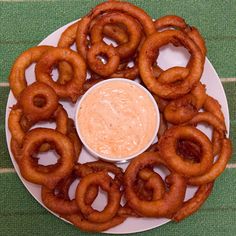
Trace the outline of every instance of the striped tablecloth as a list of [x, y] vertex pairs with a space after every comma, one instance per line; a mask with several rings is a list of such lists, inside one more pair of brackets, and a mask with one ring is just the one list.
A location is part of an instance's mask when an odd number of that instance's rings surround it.
[[[28, 236], [39, 235], [87, 235], [74, 227], [62, 221], [51, 214], [35, 201], [33, 197], [28, 193], [15, 172], [10, 159], [6, 143], [5, 130], [5, 112], [7, 99], [9, 91], [8, 77], [11, 66], [15, 58], [23, 51], [37, 44], [48, 35], [61, 26], [82, 16], [90, 10], [98, 1], [81, 0], [77, 1], [67, 0], [58, 1], [54, 0], [40, 1], [29, 0], [11, 1], [0, 0], [0, 125], [0, 223], [0, 235], [24, 235]], [[182, 1], [176, 0], [155, 0], [143, 1], [134, 0], [132, 2], [143, 8], [154, 18], [169, 14], [175, 14], [184, 17], [189, 24], [197, 26], [205, 37], [208, 50], [208, 57], [218, 73], [220, 77], [228, 99], [230, 114], [230, 135], [234, 145], [236, 144], [236, 111], [235, 107], [236, 95], [236, 0], [230, 0], [186, 0]], [[216, 182], [213, 193], [202, 208], [197, 213], [180, 223], [169, 223], [163, 226], [140, 234], [141, 235], [236, 235], [236, 156], [235, 151], [224, 173]]]

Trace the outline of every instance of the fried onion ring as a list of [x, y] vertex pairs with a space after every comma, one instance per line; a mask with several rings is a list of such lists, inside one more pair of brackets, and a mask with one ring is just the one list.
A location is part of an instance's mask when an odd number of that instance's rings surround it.
[[168, 192], [165, 192], [163, 198], [157, 200], [147, 201], [139, 199], [134, 189], [134, 184], [138, 174], [138, 172], [146, 166], [159, 165], [164, 163], [159, 156], [157, 152], [146, 152], [133, 159], [130, 163], [125, 172], [124, 178], [125, 190], [125, 196], [127, 200], [128, 205], [133, 209], [140, 214], [144, 216], [153, 217], [168, 217], [172, 214], [176, 212], [181, 206], [183, 202], [186, 188], [186, 182], [184, 178], [178, 174], [173, 172], [167, 177], [168, 184], [170, 184], [170, 188]]
[[25, 76], [25, 70], [32, 64], [38, 61], [43, 54], [50, 49], [54, 47], [50, 46], [36, 46], [38, 47], [33, 47], [27, 50], [20, 55], [15, 61], [13, 65], [8, 79], [9, 81], [11, 90], [16, 99], [18, 99], [18, 98], [21, 93], [27, 86], [27, 82]]
[[[25, 118], [31, 123], [36, 123], [36, 122], [45, 120], [49, 119], [56, 110], [58, 107], [58, 98], [56, 94], [53, 89], [49, 86], [43, 83], [39, 82], [35, 82], [29, 86], [24, 89], [20, 95], [19, 100], [19, 106], [22, 107], [24, 114]], [[43, 101], [41, 104], [37, 104], [37, 99], [41, 99]]]
[[[160, 155], [166, 162], [170, 168], [174, 170], [178, 173], [183, 175], [187, 177], [192, 176], [197, 176], [205, 173], [209, 170], [213, 163], [213, 157], [212, 146], [210, 141], [206, 135], [194, 127], [188, 126], [175, 126], [177, 127], [172, 127], [166, 131], [159, 141]], [[177, 154], [177, 142], [180, 140], [189, 140], [197, 144], [201, 147], [201, 157], [199, 163], [194, 163], [187, 161], [187, 159], [184, 160], [181, 156]]]
[[[77, 99], [80, 94], [84, 82], [86, 78], [86, 64], [81, 56], [75, 52], [69, 49], [63, 48], [52, 48], [45, 53], [40, 59], [36, 65], [35, 70], [37, 82], [38, 81], [45, 83], [54, 89], [57, 95], [61, 98], [70, 98], [72, 102], [76, 102]], [[54, 81], [53, 80], [50, 74], [53, 66], [57, 64], [60, 61], [65, 61], [72, 65], [73, 69], [73, 78], [64, 85], [62, 85]]]
[[103, 30], [104, 26], [110, 23], [115, 23], [124, 25], [126, 27], [129, 40], [128, 42], [120, 44], [115, 48], [117, 51], [121, 59], [128, 58], [134, 55], [139, 44], [141, 39], [141, 29], [136, 20], [127, 14], [122, 13], [118, 12], [113, 12], [100, 17], [93, 26], [90, 31], [90, 35], [92, 47], [96, 43], [102, 42], [103, 38]]
[[[64, 214], [73, 214], [79, 212], [79, 208], [75, 200], [76, 199], [70, 199], [68, 194], [69, 190], [69, 188], [74, 181], [78, 178], [82, 178], [87, 175], [93, 172], [88, 168], [82, 172], [78, 172], [75, 168], [71, 175], [68, 176], [57, 184], [57, 186], [53, 189], [48, 188], [44, 186], [42, 186], [41, 198], [46, 207], [47, 207], [51, 210], [61, 215]], [[87, 192], [86, 203], [87, 204], [91, 204], [94, 200], [96, 197], [98, 193], [98, 188], [95, 186], [91, 186]]]
[[[106, 77], [112, 74], [116, 71], [118, 67], [120, 62], [120, 58], [118, 53], [114, 47], [110, 45], [106, 45], [106, 44], [102, 42], [98, 42], [98, 43], [93, 44], [89, 51], [88, 50], [87, 58], [89, 66], [93, 71], [102, 76]], [[107, 62], [105, 64], [97, 57], [100, 56], [104, 56], [104, 54], [107, 58]]]
[[[144, 43], [141, 49], [139, 56], [139, 64], [140, 74], [142, 79], [144, 83], [150, 91], [163, 98], [173, 99], [181, 96], [188, 93], [196, 84], [200, 80], [203, 70], [204, 63], [203, 62], [203, 56], [197, 45], [184, 33], [180, 31], [167, 30], [162, 32], [157, 32], [148, 37]], [[182, 69], [179, 68], [177, 71], [172, 69], [168, 69], [165, 73], [170, 73], [170, 82], [174, 80], [171, 78], [174, 74], [175, 78], [174, 79], [178, 78], [178, 82], [180, 80], [182, 81], [178, 83], [176, 81], [172, 83], [162, 83], [158, 81], [153, 74], [152, 69], [153, 58], [157, 51], [160, 47], [168, 43], [172, 43], [177, 40], [180, 43], [190, 51], [191, 55], [191, 60], [192, 62], [189, 68], [189, 74], [185, 77], [181, 77], [182, 73]], [[187, 70], [184, 67], [183, 70]]]
[[[73, 145], [68, 137], [56, 131], [51, 129], [41, 128], [37, 128], [28, 132], [25, 136], [23, 143], [22, 153], [22, 157], [19, 165], [22, 176], [27, 180], [33, 183], [40, 184], [48, 187], [49, 188], [54, 188], [58, 182], [60, 180], [71, 173], [73, 168], [74, 162], [74, 150]], [[56, 164], [54, 169], [49, 172], [45, 173], [44, 171], [39, 171], [35, 165], [32, 156], [43, 143], [49, 143], [55, 145], [55, 150], [60, 156], [58, 164]], [[44, 167], [47, 168], [47, 166]]]
[[[118, 210], [120, 206], [121, 194], [119, 187], [106, 172], [102, 171], [90, 174], [83, 178], [81, 180], [76, 190], [76, 201], [83, 215], [90, 221], [98, 223], [103, 223], [110, 220], [116, 215]], [[85, 203], [86, 193], [88, 189], [88, 188], [93, 185], [100, 186], [102, 189], [108, 193], [108, 199], [109, 199], [108, 203], [104, 209], [103, 211], [99, 212], [95, 210], [90, 206], [86, 204]]]
[[150, 35], [155, 32], [155, 27], [153, 22], [151, 18], [145, 11], [130, 3], [126, 2], [112, 1], [108, 1], [110, 2], [104, 2], [98, 5], [93, 9], [91, 11], [89, 14], [81, 19], [81, 25], [80, 23], [77, 29], [77, 34], [76, 41], [77, 49], [81, 55], [85, 58], [87, 57], [87, 50], [88, 52], [87, 43], [87, 37], [90, 25], [93, 20], [100, 15], [111, 11], [117, 11], [125, 13], [131, 16], [139, 22], [142, 27], [144, 32], [146, 36]]

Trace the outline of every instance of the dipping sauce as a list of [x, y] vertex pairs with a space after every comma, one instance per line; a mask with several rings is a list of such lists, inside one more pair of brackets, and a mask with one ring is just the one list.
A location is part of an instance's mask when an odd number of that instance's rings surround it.
[[99, 156], [103, 158], [122, 160], [140, 153], [140, 151], [144, 151], [153, 141], [156, 135], [159, 124], [159, 115], [157, 106], [153, 98], [146, 89], [137, 83], [126, 79], [110, 79], [97, 84], [89, 90], [87, 92], [80, 101], [76, 116], [78, 133], [82, 141], [86, 147], [94, 152]]

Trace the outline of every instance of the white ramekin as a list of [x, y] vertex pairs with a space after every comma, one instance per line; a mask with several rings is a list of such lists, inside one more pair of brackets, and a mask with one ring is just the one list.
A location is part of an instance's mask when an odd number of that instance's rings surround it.
[[[160, 115], [158, 107], [156, 101], [148, 90], [138, 83], [134, 81], [122, 78], [111, 78], [113, 79], [108, 79], [100, 82], [91, 87], [82, 97], [78, 104], [76, 108], [75, 119], [75, 123], [77, 132], [82, 142], [87, 150], [94, 156], [110, 162], [124, 163], [144, 152], [154, 141], [156, 138], [160, 123]], [[120, 81], [130, 83], [135, 85], [144, 91], [149, 97], [152, 102], [157, 114], [157, 120], [155, 129], [153, 131], [153, 135], [149, 143], [145, 146], [138, 152], [132, 155], [131, 155], [124, 157], [117, 158], [113, 157], [109, 157], [102, 155], [94, 150], [87, 144], [82, 135], [79, 128], [78, 115], [79, 110], [81, 105], [88, 94], [92, 93], [94, 89], [102, 84], [115, 82], [113, 81]]]

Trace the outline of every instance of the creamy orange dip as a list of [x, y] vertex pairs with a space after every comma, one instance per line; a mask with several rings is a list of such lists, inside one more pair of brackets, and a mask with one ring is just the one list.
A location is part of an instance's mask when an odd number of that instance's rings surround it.
[[155, 134], [158, 120], [157, 117], [157, 110], [150, 96], [136, 84], [120, 80], [110, 80], [109, 82], [100, 84], [88, 92], [80, 103], [80, 107], [77, 115], [79, 132], [82, 140], [88, 147], [103, 157], [114, 158], [116, 159], [130, 156], [139, 152], [152, 142]]

